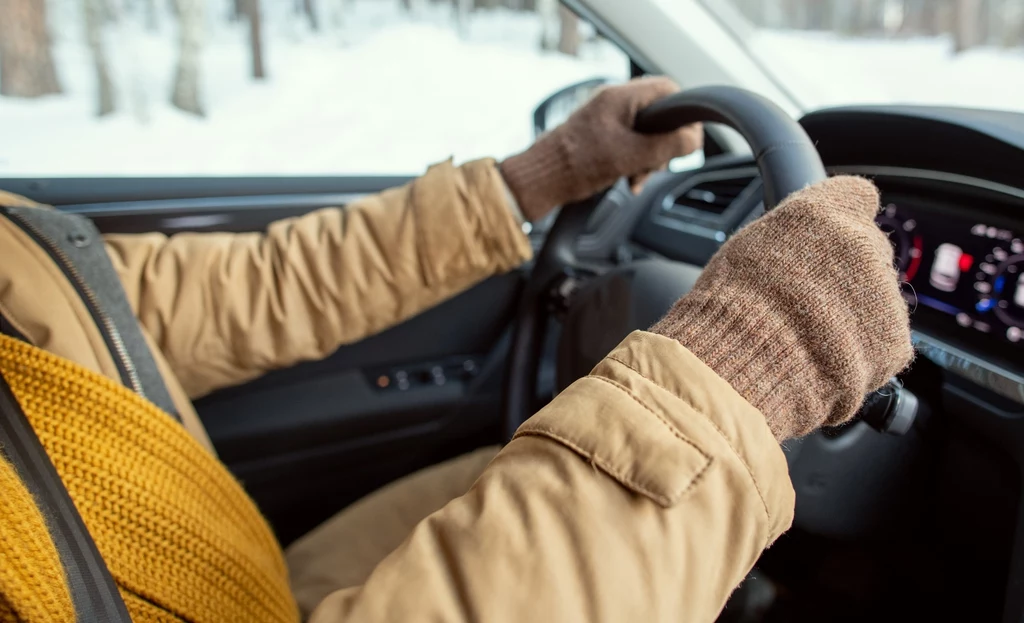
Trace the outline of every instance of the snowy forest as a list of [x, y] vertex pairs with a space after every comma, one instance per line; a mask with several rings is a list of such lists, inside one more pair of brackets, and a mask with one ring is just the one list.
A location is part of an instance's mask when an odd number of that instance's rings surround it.
[[[147, 174], [410, 173], [444, 157], [504, 156], [530, 143], [530, 111], [547, 95], [569, 84], [597, 76], [620, 80], [628, 78], [628, 58], [555, 0], [0, 0], [0, 175], [71, 174]], [[862, 101], [900, 101], [1024, 109], [1024, 82], [1007, 77], [1024, 75], [1024, 0], [700, 0], [704, 5], [742, 15], [754, 28], [746, 44], [799, 95], [805, 108]]]
[[[746, 0], [726, 0], [731, 2], [757, 26], [781, 29], [830, 31], [848, 36], [929, 37], [948, 35], [955, 42], [955, 51], [960, 52], [973, 47], [988, 45], [1010, 48], [1024, 46], [1024, 0]], [[711, 5], [720, 0], [704, 0]]]
[[[207, 20], [218, 12], [226, 25], [243, 24], [248, 36], [250, 78], [254, 80], [266, 80], [267, 38], [264, 33], [267, 12], [288, 23], [294, 37], [300, 37], [303, 30], [313, 35], [323, 33], [334, 34], [341, 45], [345, 43], [347, 14], [357, 0], [229, 0], [225, 2], [196, 0], [0, 0], [0, 96], [30, 98], [62, 93], [52, 49], [51, 28], [58, 37], [64, 34], [61, 28], [53, 28], [47, 11], [53, 9], [65, 13], [78, 4], [96, 82], [96, 115], [103, 116], [115, 112], [117, 104], [106, 39], [119, 33], [121, 22], [135, 22], [147, 33], [158, 33], [165, 27], [176, 28], [177, 54], [169, 103], [185, 112], [201, 116], [204, 112], [199, 76]], [[505, 8], [513, 11], [535, 13], [541, 26], [539, 47], [573, 56], [579, 55], [581, 37], [578, 18], [555, 0], [452, 0], [446, 3], [452, 26], [457, 32], [464, 32], [473, 11]], [[411, 17], [423, 14], [427, 0], [396, 0], [400, 11]]]
[[0, 175], [127, 175], [409, 173], [446, 158], [500, 157], [526, 147], [532, 139], [531, 111], [541, 100], [564, 86], [598, 76], [619, 80], [629, 78], [628, 58], [553, 0], [0, 0]]

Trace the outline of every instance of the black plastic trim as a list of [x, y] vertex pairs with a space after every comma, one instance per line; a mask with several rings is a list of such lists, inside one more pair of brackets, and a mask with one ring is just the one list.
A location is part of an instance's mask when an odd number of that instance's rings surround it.
[[13, 466], [36, 502], [45, 519], [67, 577], [67, 584], [79, 623], [130, 623], [130, 617], [107, 567], [57, 472], [4, 378], [0, 374], [0, 452]]
[[1004, 112], [917, 106], [864, 106], [822, 110], [807, 115], [799, 121], [814, 142], [825, 164], [829, 166], [841, 165], [903, 167], [968, 176], [1020, 188], [1024, 166], [1024, 114]]
[[650, 189], [651, 195], [645, 188], [645, 215], [640, 218], [632, 234], [632, 240], [643, 247], [675, 260], [703, 266], [718, 249], [731, 232], [741, 226], [754, 214], [763, 213], [759, 177], [737, 200], [727, 211], [730, 223], [723, 223], [722, 236], [716, 236], [717, 231], [709, 230], [705, 235], [701, 235], [676, 219], [665, 218], [662, 208], [666, 196], [683, 185], [690, 179], [699, 175], [719, 172], [730, 175], [747, 170], [756, 171], [755, 162], [748, 156], [725, 155], [709, 159], [703, 168], [667, 176]]
[[297, 216], [328, 206], [344, 206], [365, 196], [371, 191], [365, 193], [350, 193], [275, 195], [269, 196], [178, 199], [63, 205], [60, 210], [89, 217], [103, 233], [138, 233], [161, 232], [169, 235], [180, 232], [201, 232], [205, 231], [234, 232], [261, 231], [274, 221]]
[[0, 178], [0, 188], [46, 204], [57, 206], [80, 204], [159, 200], [202, 199], [214, 197], [232, 197], [307, 194], [363, 193], [402, 185], [416, 176], [311, 176], [307, 177], [124, 177], [89, 178], [83, 177], [32, 178]]

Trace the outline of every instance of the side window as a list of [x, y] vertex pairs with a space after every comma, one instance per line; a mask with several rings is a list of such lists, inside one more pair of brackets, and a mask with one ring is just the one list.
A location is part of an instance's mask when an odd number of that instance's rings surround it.
[[594, 77], [618, 81], [629, 78], [629, 58], [555, 0], [7, 0], [0, 28], [0, 177], [33, 176], [411, 174], [445, 158], [503, 157], [526, 147], [536, 135], [534, 109], [551, 94]]

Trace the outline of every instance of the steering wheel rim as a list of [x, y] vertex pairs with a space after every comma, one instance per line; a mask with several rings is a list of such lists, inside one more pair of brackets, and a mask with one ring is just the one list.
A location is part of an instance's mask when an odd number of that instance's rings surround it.
[[[658, 133], [671, 131], [692, 123], [704, 121], [723, 123], [738, 131], [751, 146], [762, 180], [765, 210], [770, 210], [792, 193], [827, 178], [825, 169], [814, 145], [801, 126], [779, 107], [765, 97], [737, 87], [713, 86], [683, 91], [662, 99], [637, 114], [634, 128], [641, 133]], [[543, 349], [543, 329], [548, 314], [544, 304], [549, 289], [556, 279], [575, 264], [575, 241], [584, 230], [589, 216], [605, 197], [606, 189], [587, 199], [564, 206], [551, 228], [539, 253], [520, 301], [505, 379], [502, 419], [504, 440], [510, 440], [520, 425], [535, 412], [537, 371]]]
[[696, 121], [718, 122], [732, 127], [745, 139], [752, 149], [762, 179], [765, 209], [770, 210], [792, 193], [827, 178], [824, 166], [812, 141], [800, 125], [778, 106], [763, 96], [736, 87], [714, 86], [682, 91], [658, 101], [638, 113], [634, 129], [645, 134], [667, 132]]

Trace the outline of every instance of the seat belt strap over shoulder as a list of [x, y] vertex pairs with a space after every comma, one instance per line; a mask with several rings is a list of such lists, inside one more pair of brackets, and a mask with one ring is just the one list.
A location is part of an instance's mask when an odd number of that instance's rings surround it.
[[131, 619], [114, 581], [84, 523], [53, 465], [6, 381], [0, 373], [0, 454], [11, 463], [39, 506], [47, 524], [65, 572], [78, 623], [130, 623]]

